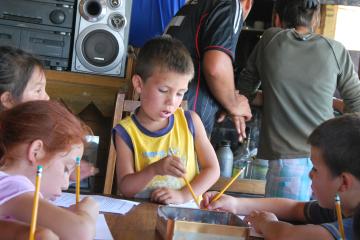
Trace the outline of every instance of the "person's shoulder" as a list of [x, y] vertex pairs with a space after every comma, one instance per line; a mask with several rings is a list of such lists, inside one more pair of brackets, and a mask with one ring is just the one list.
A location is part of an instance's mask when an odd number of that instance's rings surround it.
[[276, 27], [271, 27], [267, 29], [263, 32], [263, 37], [266, 36], [272, 36], [277, 34], [283, 31], [284, 31], [284, 29]]
[[276, 27], [272, 27], [267, 29], [263, 32], [261, 39], [261, 41], [267, 43], [265, 42], [269, 42], [273, 39], [278, 35], [285, 31], [284, 29]]
[[132, 121], [133, 115], [132, 113], [130, 116], [127, 116], [122, 119], [119, 121], [119, 125], [121, 125], [125, 127], [131, 124], [132, 124], [133, 120]]
[[318, 33], [319, 38], [323, 40], [332, 48], [336, 51], [347, 51], [344, 45], [340, 42], [336, 40], [323, 36], [319, 34]]
[[26, 177], [21, 175], [10, 175], [4, 172], [0, 171], [0, 188], [8, 185], [19, 184], [27, 186], [33, 186], [32, 182]]
[[1, 172], [0, 179], [0, 204], [2, 204], [11, 199], [17, 196], [27, 192], [31, 192], [34, 191], [34, 186], [32, 182], [27, 178], [25, 176], [19, 175], [8, 175], [5, 173]]

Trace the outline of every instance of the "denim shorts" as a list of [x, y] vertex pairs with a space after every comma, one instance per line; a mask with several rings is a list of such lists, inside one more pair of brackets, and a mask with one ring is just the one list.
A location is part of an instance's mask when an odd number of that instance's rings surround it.
[[301, 201], [306, 201], [310, 200], [311, 194], [311, 180], [309, 176], [309, 173], [312, 168], [312, 163], [310, 158], [297, 158], [295, 159], [287, 159], [269, 160], [268, 172], [267, 173], [266, 178], [265, 197], [275, 197], [288, 198]]

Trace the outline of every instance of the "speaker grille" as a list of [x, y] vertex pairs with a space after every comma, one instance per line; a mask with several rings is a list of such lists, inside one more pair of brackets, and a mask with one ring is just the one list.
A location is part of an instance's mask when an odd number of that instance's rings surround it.
[[119, 53], [119, 47], [117, 39], [109, 32], [104, 30], [98, 29], [100, 30], [95, 30], [87, 34], [83, 42], [82, 49], [83, 55], [87, 62], [95, 66], [100, 67], [108, 66], [110, 64], [115, 61]]

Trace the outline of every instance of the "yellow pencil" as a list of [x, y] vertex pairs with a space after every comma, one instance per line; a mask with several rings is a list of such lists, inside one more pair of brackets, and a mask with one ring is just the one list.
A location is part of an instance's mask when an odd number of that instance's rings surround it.
[[76, 160], [76, 203], [79, 203], [80, 201], [80, 157], [77, 157]]
[[[198, 207], [200, 208], [200, 203], [198, 198], [195, 194], [189, 182], [184, 175], [183, 177], [182, 177], [193, 198]], [[175, 156], [175, 154], [172, 148], [170, 146], [169, 151], [170, 155]], [[185, 161], [185, 168], [187, 165], [187, 161]]]
[[345, 235], [343, 223], [342, 218], [342, 212], [341, 207], [340, 198], [338, 194], [336, 194], [335, 199], [335, 204], [337, 217], [339, 230], [340, 234], [341, 234], [342, 240], [345, 240]]
[[29, 240], [34, 240], [35, 238], [36, 224], [37, 220], [38, 208], [39, 196], [40, 188], [41, 178], [43, 167], [40, 165], [37, 166], [36, 179], [35, 186], [34, 199], [32, 213], [31, 223], [30, 227], [30, 231]]
[[196, 196], [189, 182], [186, 178], [187, 177], [183, 177], [184, 180], [194, 200], [198, 207], [200, 208], [200, 205], [199, 200]]
[[213, 202], [217, 201], [221, 196], [231, 185], [240, 175], [244, 170], [246, 168], [242, 168], [228, 183], [216, 196], [212, 199], [210, 203]]

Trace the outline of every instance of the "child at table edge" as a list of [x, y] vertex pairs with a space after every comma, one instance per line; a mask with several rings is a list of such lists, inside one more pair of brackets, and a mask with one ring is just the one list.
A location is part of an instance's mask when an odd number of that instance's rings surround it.
[[[247, 215], [246, 220], [267, 239], [337, 239], [341, 239], [335, 209], [335, 197], [337, 193], [340, 197], [346, 239], [353, 239], [353, 215], [360, 202], [360, 152], [357, 147], [360, 141], [360, 115], [354, 113], [331, 119], [318, 126], [312, 133], [308, 140], [311, 145], [311, 158], [313, 167], [309, 174], [312, 181], [312, 189], [317, 201], [302, 202], [284, 198], [235, 198], [224, 194], [218, 201], [208, 204], [216, 193], [212, 192], [205, 193], [203, 197], [202, 206], [209, 209], [215, 209], [229, 211], [236, 214]], [[294, 225], [287, 222], [298, 222], [304, 225]], [[359, 221], [358, 214], [356, 220], [357, 226]]]
[[191, 193], [184, 183], [183, 176], [190, 182], [195, 194], [199, 196], [206, 191], [215, 183], [219, 176], [219, 166], [215, 152], [207, 136], [203, 125], [198, 115], [192, 111], [185, 111], [179, 107], [187, 90], [188, 84], [194, 73], [193, 63], [187, 50], [181, 42], [172, 38], [163, 36], [155, 38], [147, 42], [140, 51], [132, 81], [135, 90], [140, 96], [141, 105], [132, 115], [122, 120], [113, 130], [117, 156], [116, 166], [118, 189], [125, 197], [133, 197], [150, 198], [151, 201], [168, 204], [173, 203], [183, 203], [192, 199]]

